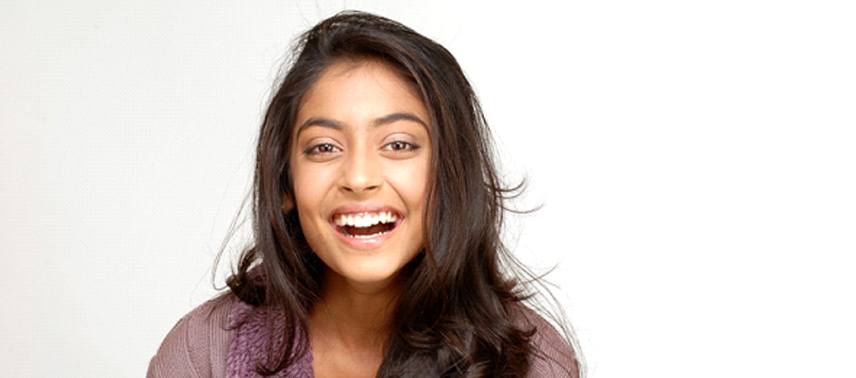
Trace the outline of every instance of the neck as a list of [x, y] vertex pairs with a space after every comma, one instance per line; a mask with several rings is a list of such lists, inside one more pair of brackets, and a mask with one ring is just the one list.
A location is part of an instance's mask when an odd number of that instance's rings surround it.
[[325, 339], [330, 340], [349, 349], [371, 349], [382, 352], [386, 341], [390, 333], [390, 324], [394, 308], [401, 290], [400, 282], [394, 277], [384, 282], [370, 283], [356, 283], [348, 280], [332, 271], [327, 271], [325, 275], [321, 295], [314, 307], [310, 316], [312, 327], [325, 335]]

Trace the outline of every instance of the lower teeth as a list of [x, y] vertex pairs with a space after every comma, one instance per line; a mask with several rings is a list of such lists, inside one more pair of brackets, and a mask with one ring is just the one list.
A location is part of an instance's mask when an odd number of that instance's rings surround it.
[[375, 237], [389, 233], [389, 231], [385, 231], [387, 232], [382, 232], [369, 235], [358, 235], [348, 234], [349, 237], [363, 239], [373, 238]]

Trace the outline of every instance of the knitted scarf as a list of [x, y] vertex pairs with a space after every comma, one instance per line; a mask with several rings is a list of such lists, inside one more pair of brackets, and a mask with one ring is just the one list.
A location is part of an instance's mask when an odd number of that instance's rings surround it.
[[[231, 378], [256, 378], [262, 376], [255, 372], [255, 367], [260, 364], [264, 366], [269, 366], [269, 349], [278, 350], [284, 345], [285, 340], [284, 333], [285, 319], [281, 311], [275, 311], [267, 306], [253, 306], [241, 301], [235, 301], [228, 317], [228, 325], [235, 332], [230, 344], [227, 359], [227, 376]], [[307, 352], [293, 364], [269, 377], [284, 378], [313, 378], [311, 353]], [[305, 342], [301, 336], [297, 338], [298, 343]]]

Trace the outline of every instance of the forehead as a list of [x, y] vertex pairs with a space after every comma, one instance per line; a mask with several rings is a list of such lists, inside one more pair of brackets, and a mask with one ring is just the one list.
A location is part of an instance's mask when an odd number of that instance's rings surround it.
[[297, 124], [310, 117], [328, 117], [348, 123], [361, 124], [380, 116], [395, 112], [411, 112], [428, 121], [427, 109], [414, 87], [414, 84], [405, 78], [387, 63], [374, 60], [340, 60], [325, 68], [303, 99], [297, 117]]

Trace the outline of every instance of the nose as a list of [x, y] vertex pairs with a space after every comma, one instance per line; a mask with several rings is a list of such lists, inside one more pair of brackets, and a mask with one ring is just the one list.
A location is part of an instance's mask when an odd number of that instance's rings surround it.
[[355, 146], [345, 157], [346, 161], [342, 166], [341, 183], [340, 185], [342, 190], [359, 194], [375, 191], [380, 188], [383, 182], [379, 158], [370, 148], [366, 148], [362, 146]]

